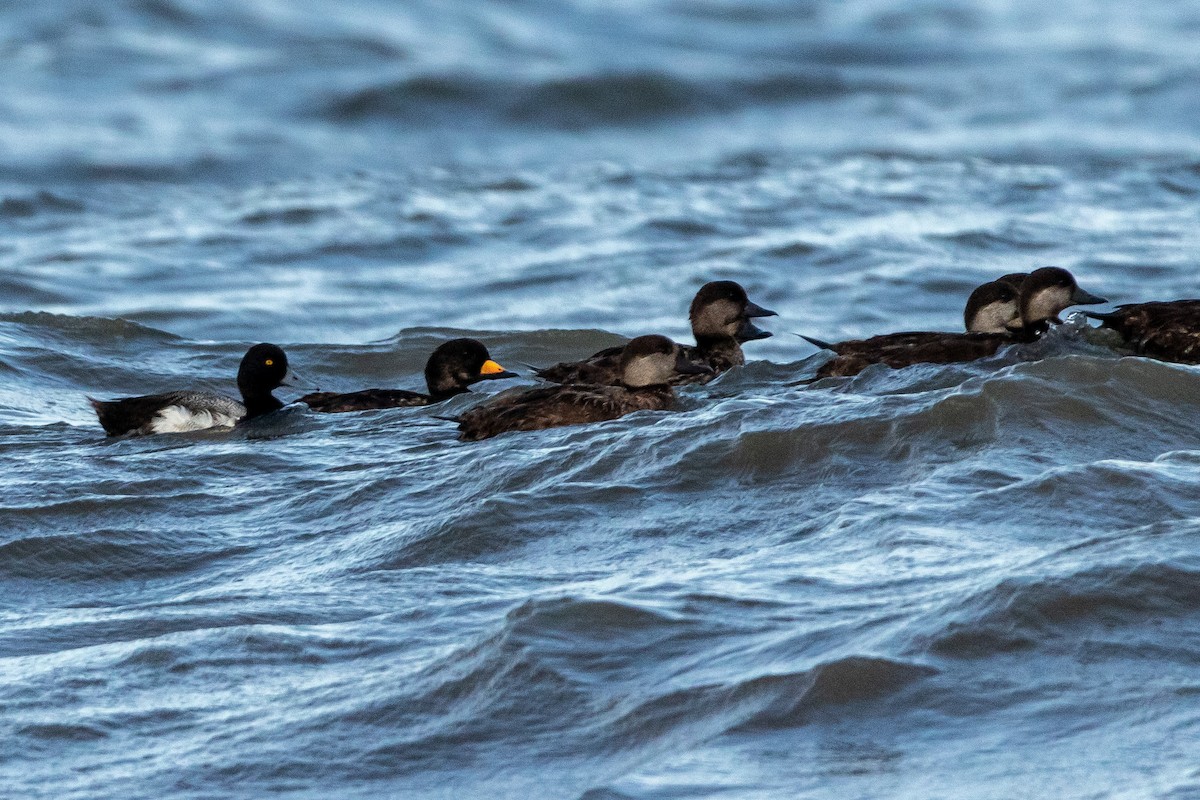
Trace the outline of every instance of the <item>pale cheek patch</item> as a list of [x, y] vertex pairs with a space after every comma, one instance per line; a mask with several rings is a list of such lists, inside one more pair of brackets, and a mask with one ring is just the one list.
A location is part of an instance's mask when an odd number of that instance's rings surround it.
[[993, 303], [984, 307], [973, 322], [970, 331], [975, 332], [1000, 333], [1007, 331], [1007, 324], [1018, 316], [1016, 306], [1010, 303]]
[[1054, 287], [1056, 288], [1042, 290], [1033, 297], [1029, 305], [1029, 316], [1031, 321], [1036, 321], [1053, 318], [1071, 305], [1071, 292], [1067, 289]]
[[205, 410], [195, 411], [179, 405], [171, 405], [159, 411], [150, 424], [150, 428], [153, 433], [172, 433], [202, 430], [215, 427], [232, 427], [237, 421], [237, 417]]

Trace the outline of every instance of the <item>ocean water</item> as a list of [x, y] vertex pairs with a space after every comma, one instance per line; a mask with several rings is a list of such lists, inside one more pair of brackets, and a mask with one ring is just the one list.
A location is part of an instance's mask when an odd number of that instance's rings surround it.
[[[1200, 2], [801, 0], [346, 0], [62, 0], [0, 4], [0, 795], [4, 798], [545, 798], [567, 800], [850, 798], [1200, 798], [1200, 371], [1116, 354], [1074, 319], [1035, 346], [970, 364], [881, 369], [804, 386], [825, 357], [792, 333], [835, 339], [903, 329], [957, 329], [970, 288], [1002, 273], [1056, 263], [1114, 303], [1199, 295]], [[295, 369], [321, 388], [420, 387], [423, 361], [441, 340], [473, 335], [510, 369], [574, 358], [649, 331], [688, 341], [687, 306], [697, 287], [709, 279], [735, 279], [780, 316], [763, 322], [776, 336], [747, 345], [748, 365], [681, 393], [677, 411], [462, 444], [444, 416], [529, 379], [485, 384], [442, 407], [317, 416], [297, 407], [238, 431], [107, 440], [85, 400], [181, 388], [232, 390], [239, 357], [258, 340], [284, 345]]]

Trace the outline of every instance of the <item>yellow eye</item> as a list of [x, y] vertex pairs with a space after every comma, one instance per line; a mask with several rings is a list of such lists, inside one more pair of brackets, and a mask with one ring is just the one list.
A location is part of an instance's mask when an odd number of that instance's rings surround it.
[[268, 366], [273, 366], [274, 362], [273, 359], [268, 359], [266, 360], [265, 361], [265, 365]]

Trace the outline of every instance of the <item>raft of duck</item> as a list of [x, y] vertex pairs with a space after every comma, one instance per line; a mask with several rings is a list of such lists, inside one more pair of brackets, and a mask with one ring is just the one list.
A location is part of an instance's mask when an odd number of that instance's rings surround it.
[[[777, 314], [751, 301], [742, 286], [732, 281], [713, 281], [699, 289], [688, 312], [696, 345], [681, 345], [661, 335], [638, 336], [622, 347], [605, 349], [579, 362], [565, 362], [534, 372], [546, 385], [497, 395], [449, 420], [457, 423], [460, 439], [474, 441], [513, 431], [526, 431], [611, 420], [639, 410], [665, 410], [674, 406], [674, 385], [704, 382], [745, 362], [742, 344], [773, 335], [757, 327], [752, 320]], [[1108, 301], [1080, 288], [1070, 271], [1044, 266], [1029, 273], [1011, 273], [979, 287], [969, 296], [964, 313], [965, 332], [901, 332], [835, 343], [801, 337], [832, 354], [811, 380], [855, 375], [874, 363], [897, 369], [919, 364], [967, 362], [993, 355], [1003, 347], [1033, 342], [1062, 321], [1058, 315], [1072, 306], [1101, 304]], [[109, 436], [161, 434], [240, 425], [285, 407], [272, 393], [294, 379], [283, 349], [265, 342], [251, 347], [240, 363], [236, 382], [243, 400], [209, 392], [179, 391], [102, 401], [89, 398], [103, 428]], [[314, 392], [298, 399], [314, 412], [331, 413], [433, 405], [465, 392], [476, 382], [517, 377], [492, 359], [483, 343], [465, 338], [444, 342], [432, 352], [424, 369], [428, 394], [398, 389], [367, 389], [348, 393]], [[1200, 299], [1120, 305], [1110, 313], [1085, 313], [1119, 336], [1127, 354], [1186, 364], [1200, 364]]]

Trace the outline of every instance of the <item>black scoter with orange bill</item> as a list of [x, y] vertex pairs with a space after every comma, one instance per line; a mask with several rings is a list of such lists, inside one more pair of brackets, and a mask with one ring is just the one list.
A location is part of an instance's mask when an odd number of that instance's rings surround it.
[[664, 336], [649, 335], [634, 338], [623, 348], [620, 358], [620, 384], [571, 384], [542, 387], [509, 396], [501, 395], [457, 417], [462, 440], [480, 440], [511, 431], [529, 431], [615, 419], [636, 411], [669, 409], [676, 401], [671, 381], [679, 375], [712, 374], [711, 368], [688, 360], [682, 347]]
[[817, 378], [856, 375], [871, 364], [882, 363], [895, 369], [922, 363], [956, 363], [974, 360], [992, 355], [1005, 345], [1032, 341], [1046, 331], [1052, 323], [1062, 323], [1057, 315], [1070, 306], [1102, 303], [1107, 301], [1080, 288], [1069, 271], [1055, 267], [1043, 267], [1032, 272], [1023, 280], [1017, 298], [1017, 315], [1003, 324], [999, 324], [1012, 308], [1011, 284], [1005, 278], [981, 286], [972, 295], [976, 310], [969, 301], [966, 316], [970, 330], [966, 333], [911, 333], [887, 335], [828, 346], [838, 355], [818, 369]]
[[242, 402], [221, 394], [201, 391], [178, 391], [104, 401], [88, 398], [96, 413], [100, 423], [109, 436], [153, 434], [194, 431], [217, 427], [230, 427], [281, 409], [284, 404], [272, 395], [273, 390], [295, 379], [283, 350], [274, 344], [262, 343], [249, 348], [239, 366], [237, 380]]
[[[689, 310], [689, 318], [696, 346], [682, 346], [683, 358], [695, 364], [708, 367], [708, 371], [688, 374], [677, 374], [671, 379], [674, 384], [693, 383], [709, 380], [715, 375], [746, 363], [741, 345], [746, 342], [771, 337], [771, 333], [755, 326], [751, 319], [778, 315], [751, 301], [743, 287], [734, 281], [713, 281], [704, 285], [694, 297]], [[580, 362], [566, 362], [537, 371], [538, 377], [556, 383], [617, 384], [621, 382], [620, 363], [623, 347], [614, 347], [603, 350]]]
[[428, 358], [424, 371], [429, 394], [399, 389], [369, 389], [346, 393], [319, 392], [306, 395], [298, 400], [319, 413], [337, 413], [389, 408], [425, 406], [441, 402], [459, 394], [469, 392], [469, 386], [480, 381], [518, 377], [516, 373], [508, 371], [492, 359], [485, 345], [475, 339], [461, 338], [448, 341], [438, 346]]
[[1159, 360], [1185, 364], [1200, 364], [1200, 298], [1119, 305], [1112, 313], [1087, 313], [1087, 316], [1101, 321], [1101, 327], [1116, 331], [1134, 354]]

